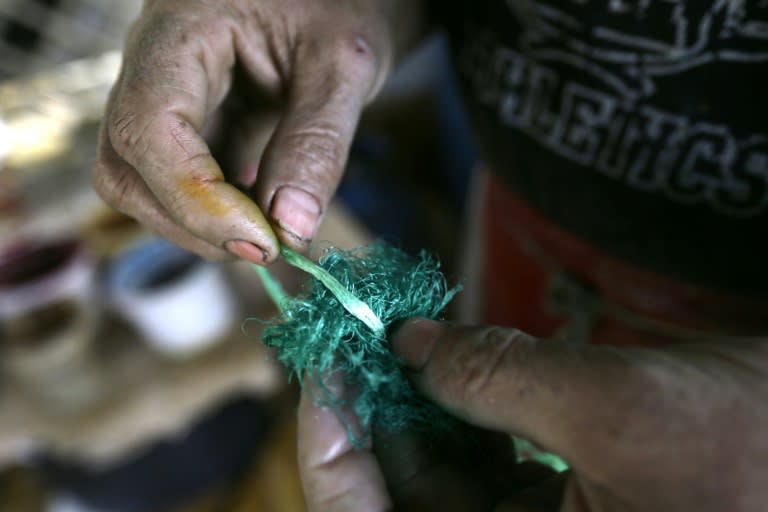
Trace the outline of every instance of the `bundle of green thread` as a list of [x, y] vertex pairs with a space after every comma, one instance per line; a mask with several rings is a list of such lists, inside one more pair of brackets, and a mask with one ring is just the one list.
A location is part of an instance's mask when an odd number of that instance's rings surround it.
[[[330, 408], [338, 413], [343, 409], [353, 409], [363, 433], [369, 432], [372, 426], [396, 433], [407, 427], [437, 429], [451, 424], [446, 413], [420, 395], [404, 376], [400, 362], [389, 350], [386, 330], [398, 321], [417, 316], [436, 319], [460, 289], [449, 287], [437, 261], [423, 251], [416, 256], [412, 256], [386, 243], [377, 243], [351, 250], [327, 249], [316, 265], [338, 281], [344, 290], [335, 294], [316, 277], [309, 278], [299, 296], [281, 298], [279, 306], [283, 316], [270, 322], [263, 333], [263, 340], [266, 345], [279, 349], [279, 359], [289, 371], [289, 377], [297, 377], [304, 386], [309, 384], [316, 404]], [[364, 303], [381, 323], [364, 322], [357, 310], [348, 303], [356, 298]], [[339, 413], [353, 443], [359, 446], [365, 442]], [[338, 379], [350, 393], [339, 396], [330, 382]]]

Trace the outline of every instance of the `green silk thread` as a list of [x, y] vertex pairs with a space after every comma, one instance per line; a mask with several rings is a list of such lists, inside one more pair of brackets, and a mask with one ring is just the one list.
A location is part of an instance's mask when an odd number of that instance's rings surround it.
[[256, 272], [260, 278], [267, 294], [281, 312], [289, 297], [278, 280], [273, 277], [267, 268], [259, 265], [253, 264], [252, 267]]
[[316, 265], [306, 258], [286, 247], [281, 247], [281, 253], [286, 261], [290, 264], [308, 273], [321, 282], [336, 298], [347, 311], [364, 323], [378, 336], [385, 337], [385, 328], [382, 322], [371, 309], [367, 304], [359, 299], [347, 289], [327, 271], [320, 266]]
[[[329, 249], [315, 263], [287, 248], [282, 248], [281, 253], [288, 263], [311, 275], [297, 297], [288, 296], [266, 268], [255, 267], [269, 295], [282, 314], [268, 323], [261, 336], [265, 345], [278, 348], [278, 358], [288, 370], [289, 378], [298, 377], [302, 386], [310, 382], [315, 402], [336, 412], [354, 446], [362, 447], [372, 426], [377, 426], [394, 433], [408, 427], [431, 429], [447, 428], [453, 422], [444, 411], [415, 391], [402, 372], [400, 361], [389, 350], [385, 330], [395, 322], [416, 316], [436, 319], [459, 290], [449, 287], [437, 261], [423, 251], [414, 257], [382, 241], [351, 250]], [[339, 380], [355, 393], [353, 397], [337, 393]], [[355, 412], [354, 426], [348, 416], [341, 413], [342, 409], [351, 409]]]
[[[347, 251], [330, 248], [317, 264], [286, 247], [281, 248], [281, 253], [288, 263], [306, 272], [313, 278], [299, 297], [291, 297], [265, 267], [253, 265], [271, 299], [279, 309], [281, 317], [273, 320], [264, 332], [264, 343], [281, 349], [279, 358], [289, 370], [290, 376], [308, 374], [321, 392], [314, 398], [318, 404], [330, 407], [338, 416], [355, 446], [362, 447], [365, 440], [341, 412], [342, 405], [352, 405], [364, 433], [374, 424], [395, 432], [409, 426], [442, 429], [453, 423], [444, 412], [415, 393], [399, 370], [399, 362], [386, 348], [386, 326], [396, 320], [413, 316], [436, 317], [459, 290], [448, 288], [436, 262], [423, 252], [415, 258], [380, 242], [369, 246]], [[559, 472], [567, 469], [568, 465], [557, 455], [538, 449], [526, 439], [514, 437], [516, 448], [520, 461], [532, 459]], [[360, 389], [359, 397], [350, 404], [345, 398], [337, 396], [325, 380], [333, 366], [333, 360], [346, 383]], [[322, 331], [334, 318], [346, 327], [323, 336]], [[378, 362], [385, 370], [377, 372], [359, 372], [360, 368]], [[358, 349], [367, 347], [359, 358], [356, 351], [337, 346], [339, 339]], [[350, 290], [357, 289], [359, 294], [378, 305], [374, 309]], [[310, 353], [321, 354], [320, 358], [305, 359], [302, 344]], [[368, 329], [356, 330], [351, 327], [358, 322], [364, 324]], [[379, 384], [388, 384], [389, 392], [381, 393]], [[300, 333], [310, 334], [303, 342]], [[416, 301], [405, 300], [409, 293]], [[381, 301], [389, 304], [390, 308], [382, 307]]]

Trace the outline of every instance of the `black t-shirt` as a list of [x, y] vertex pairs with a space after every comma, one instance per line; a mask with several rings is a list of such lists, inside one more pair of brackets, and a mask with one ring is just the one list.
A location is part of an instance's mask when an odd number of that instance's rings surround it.
[[436, 4], [445, 17], [461, 82], [483, 155], [512, 189], [552, 221], [615, 256], [670, 277], [713, 289], [757, 297], [768, 297], [768, 35], [768, 2], [705, 0], [471, 0]]

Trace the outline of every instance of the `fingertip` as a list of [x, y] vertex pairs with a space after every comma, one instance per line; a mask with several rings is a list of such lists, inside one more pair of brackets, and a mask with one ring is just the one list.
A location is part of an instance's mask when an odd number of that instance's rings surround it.
[[224, 244], [225, 249], [238, 257], [253, 263], [260, 264], [266, 264], [269, 260], [269, 252], [258, 245], [244, 240], [230, 240]]
[[390, 328], [389, 335], [393, 352], [400, 357], [405, 365], [414, 370], [421, 370], [429, 359], [439, 338], [446, 328], [443, 323], [425, 318], [418, 317], [409, 319], [403, 322], [397, 322]]

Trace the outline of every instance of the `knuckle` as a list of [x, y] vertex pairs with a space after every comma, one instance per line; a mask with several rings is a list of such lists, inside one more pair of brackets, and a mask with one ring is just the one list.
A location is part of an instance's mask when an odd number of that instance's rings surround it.
[[643, 438], [650, 439], [662, 428], [668, 417], [675, 414], [687, 400], [685, 387], [680, 388], [678, 376], [668, 371], [664, 364], [653, 363], [627, 362], [622, 372], [627, 383], [627, 390], [622, 394], [618, 413], [619, 423], [625, 426], [634, 425], [633, 431]]
[[350, 32], [337, 36], [334, 40], [335, 53], [345, 58], [345, 60], [353, 63], [357, 66], [364, 68], [377, 69], [380, 57], [368, 37], [360, 33]]
[[332, 42], [332, 54], [336, 56], [335, 60], [336, 66], [336, 75], [344, 82], [356, 87], [364, 86], [369, 90], [369, 96], [379, 87], [386, 61], [381, 52], [377, 51], [370, 38], [359, 33], [350, 32], [337, 36]]
[[165, 129], [161, 136], [179, 149], [179, 161], [175, 162], [178, 165], [183, 165], [193, 169], [209, 169], [212, 156], [209, 149], [205, 144], [200, 142], [198, 134], [193, 126], [182, 117], [176, 116], [171, 116], [164, 124]]
[[525, 359], [531, 339], [519, 330], [494, 327], [485, 328], [471, 343], [457, 344], [447, 371], [441, 377], [446, 392], [460, 403], [475, 401], [489, 393], [491, 389], [500, 384], [508, 377], [504, 374], [510, 366], [526, 363], [522, 359]]
[[132, 111], [129, 110], [116, 113], [111, 116], [107, 126], [108, 136], [114, 150], [118, 154], [126, 160], [132, 162], [136, 161], [136, 157], [146, 151], [146, 145], [145, 128], [138, 123], [138, 115]]
[[327, 30], [318, 32], [322, 35], [302, 40], [298, 50], [300, 60], [306, 64], [307, 70], [316, 72], [314, 79], [316, 88], [327, 96], [336, 97], [336, 101], [345, 100], [370, 100], [380, 87], [384, 77], [391, 66], [391, 58], [374, 41], [378, 38], [359, 30], [342, 27], [330, 35]]
[[293, 132], [288, 136], [294, 155], [301, 161], [303, 170], [314, 177], [325, 175], [338, 175], [341, 171], [341, 164], [345, 155], [343, 136], [340, 129], [331, 123], [320, 123]]

